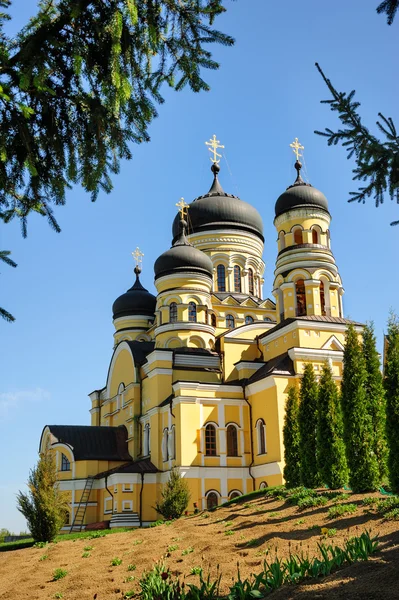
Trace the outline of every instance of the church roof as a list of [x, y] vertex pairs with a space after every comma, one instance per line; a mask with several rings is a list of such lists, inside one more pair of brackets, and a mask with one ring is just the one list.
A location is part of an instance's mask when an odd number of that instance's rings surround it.
[[116, 299], [112, 307], [114, 320], [120, 317], [135, 315], [142, 315], [150, 317], [154, 317], [156, 302], [156, 297], [143, 287], [139, 279], [140, 270], [137, 266], [135, 269], [136, 279], [134, 285], [123, 294]]
[[[189, 219], [189, 234], [193, 233], [224, 229], [234, 229], [247, 231], [255, 235], [264, 241], [263, 230], [263, 222], [261, 217], [257, 210], [250, 204], [231, 194], [225, 193], [218, 179], [218, 173], [220, 169], [217, 164], [213, 164], [211, 168], [214, 175], [213, 183], [208, 193], [197, 198], [190, 204], [188, 213]], [[173, 238], [176, 239], [179, 233], [179, 215], [176, 215], [172, 228]]]
[[131, 456], [128, 452], [127, 447], [128, 432], [125, 426], [113, 427], [65, 425], [48, 425], [50, 432], [56, 439], [58, 443], [63, 443], [71, 447], [75, 460], [109, 460], [122, 461], [131, 460]]
[[145, 363], [147, 355], [151, 353], [155, 348], [155, 342], [148, 342], [133, 340], [135, 341], [130, 341], [124, 340], [129, 346], [133, 356], [136, 365], [141, 365]]
[[101, 479], [106, 476], [109, 476], [116, 473], [155, 473], [159, 472], [156, 466], [147, 458], [134, 461], [128, 463], [103, 472], [99, 473], [95, 476], [95, 479]]
[[270, 360], [257, 370], [247, 381], [247, 385], [263, 379], [272, 374], [277, 375], [295, 375], [295, 372], [293, 362], [289, 356], [287, 352]]
[[340, 317], [325, 316], [317, 315], [303, 315], [305, 316], [287, 318], [283, 320], [278, 324], [274, 327], [270, 329], [266, 332], [260, 335], [259, 338], [263, 338], [289, 325], [294, 322], [299, 321], [306, 321], [327, 323], [348, 325], [351, 324], [358, 326], [363, 326], [363, 324], [358, 322]]
[[283, 192], [276, 201], [275, 208], [275, 215], [276, 217], [290, 210], [297, 208], [311, 207], [321, 209], [328, 212], [328, 203], [327, 199], [322, 192], [308, 183], [305, 183], [300, 174], [301, 164], [298, 160], [295, 164], [295, 168], [297, 169], [297, 180]]

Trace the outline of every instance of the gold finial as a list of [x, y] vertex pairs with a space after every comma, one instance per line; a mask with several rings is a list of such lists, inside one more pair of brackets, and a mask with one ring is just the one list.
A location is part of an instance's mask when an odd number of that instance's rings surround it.
[[210, 159], [214, 164], [218, 164], [222, 155], [217, 152], [218, 147], [219, 148], [223, 148], [224, 150], [224, 145], [220, 145], [220, 141], [216, 139], [216, 135], [214, 134], [210, 141], [205, 142], [206, 145], [211, 147], [208, 148], [211, 153], [214, 155], [210, 157]]
[[183, 197], [182, 197], [178, 203], [176, 203], [176, 205], [179, 209], [181, 219], [185, 219], [189, 206], [185, 201]]
[[290, 146], [293, 150], [296, 156], [296, 159], [299, 163], [299, 159], [302, 155], [299, 151], [304, 149], [304, 146], [299, 143], [298, 138], [297, 139], [296, 137], [294, 142], [290, 144]]
[[136, 267], [140, 268], [141, 267], [142, 259], [143, 255], [144, 257], [144, 253], [140, 251], [139, 247], [136, 247], [135, 251], [131, 253], [135, 261]]

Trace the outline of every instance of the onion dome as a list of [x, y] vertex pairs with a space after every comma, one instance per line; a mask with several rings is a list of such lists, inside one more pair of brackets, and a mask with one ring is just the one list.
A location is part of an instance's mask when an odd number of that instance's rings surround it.
[[159, 256], [154, 265], [155, 279], [169, 274], [181, 272], [192, 273], [197, 273], [211, 277], [213, 273], [213, 265], [211, 259], [203, 252], [193, 247], [188, 241], [186, 237], [186, 231], [187, 223], [182, 219], [180, 222], [180, 234], [170, 249]]
[[321, 209], [328, 212], [328, 201], [322, 192], [308, 183], [304, 182], [300, 174], [302, 164], [297, 160], [295, 164], [295, 167], [297, 171], [297, 177], [294, 183], [285, 190], [278, 198], [275, 205], [275, 215], [276, 217], [290, 210], [298, 208], [304, 208], [308, 207]]
[[[214, 163], [211, 168], [214, 175], [213, 183], [208, 193], [195, 199], [190, 205], [189, 212], [189, 227], [190, 233], [203, 232], [218, 229], [234, 229], [247, 231], [254, 234], [264, 242], [262, 218], [256, 209], [248, 203], [233, 195], [225, 193], [218, 179], [218, 174], [220, 170], [218, 164]], [[173, 239], [176, 239], [179, 233], [179, 215], [176, 215], [172, 227]]]
[[156, 297], [145, 289], [140, 282], [139, 277], [141, 270], [137, 265], [134, 270], [136, 276], [136, 280], [133, 286], [123, 294], [116, 299], [113, 305], [113, 318], [114, 320], [120, 317], [135, 315], [142, 315], [152, 317], [154, 317], [156, 302]]

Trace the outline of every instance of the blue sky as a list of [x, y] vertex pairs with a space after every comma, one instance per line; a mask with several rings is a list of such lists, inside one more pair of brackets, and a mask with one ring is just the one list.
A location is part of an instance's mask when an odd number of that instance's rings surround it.
[[[221, 64], [221, 70], [205, 74], [212, 91], [195, 95], [188, 90], [178, 93], [165, 89], [166, 103], [159, 108], [159, 116], [150, 127], [151, 143], [133, 148], [134, 160], [123, 163], [110, 195], [101, 194], [95, 204], [78, 187], [69, 192], [66, 205], [54, 211], [63, 231], [56, 235], [42, 218], [31, 217], [28, 239], [22, 239], [18, 224], [0, 225], [0, 249], [11, 249], [18, 268], [1, 267], [0, 303], [18, 318], [13, 325], [0, 320], [1, 367], [0, 378], [0, 452], [2, 468], [0, 487], [0, 526], [18, 531], [26, 526], [15, 506], [15, 493], [24, 486], [30, 469], [36, 462], [40, 433], [45, 424], [88, 424], [90, 403], [86, 394], [104, 385], [113, 343], [112, 302], [133, 283], [132, 251], [138, 245], [144, 253], [142, 283], [153, 292], [153, 264], [158, 255], [170, 246], [175, 204], [182, 195], [188, 202], [207, 191], [211, 183], [210, 163], [204, 142], [215, 133], [226, 147], [220, 179], [224, 189], [253, 204], [264, 218], [266, 271], [264, 295], [271, 296], [277, 237], [273, 226], [274, 204], [280, 193], [294, 180], [294, 156], [288, 144], [297, 136], [304, 146], [307, 179], [326, 194], [333, 218], [330, 241], [345, 286], [344, 314], [359, 321], [374, 320], [380, 346], [389, 308], [399, 311], [397, 265], [399, 230], [388, 225], [399, 216], [399, 207], [388, 200], [376, 210], [371, 199], [365, 206], [347, 203], [349, 192], [357, 189], [351, 174], [352, 164], [341, 147], [328, 148], [325, 140], [313, 134], [314, 129], [337, 128], [338, 120], [320, 100], [328, 97], [327, 90], [313, 64], [317, 60], [339, 90], [356, 89], [364, 121], [373, 129], [379, 110], [399, 123], [397, 105], [399, 78], [395, 76], [399, 22], [388, 28], [385, 18], [376, 15], [377, 0], [278, 2], [267, 0], [240, 0], [226, 3], [228, 11], [215, 25], [236, 38], [235, 48], [214, 47], [214, 55]], [[17, 30], [36, 9], [33, 0], [14, 0], [11, 31]]]

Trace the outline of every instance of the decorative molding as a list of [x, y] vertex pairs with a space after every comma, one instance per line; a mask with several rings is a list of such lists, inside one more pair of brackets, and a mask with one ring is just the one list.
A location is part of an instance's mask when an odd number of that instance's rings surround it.
[[235, 386], [220, 384], [213, 384], [197, 382], [187, 381], [179, 381], [172, 384], [172, 387], [175, 394], [184, 390], [192, 390], [200, 392], [203, 391], [213, 391], [223, 393], [242, 393], [242, 386]]
[[343, 351], [339, 350], [326, 349], [322, 349], [304, 348], [295, 347], [288, 350], [288, 354], [293, 361], [298, 360], [324, 360], [331, 359], [336, 362], [342, 362], [343, 358]]

